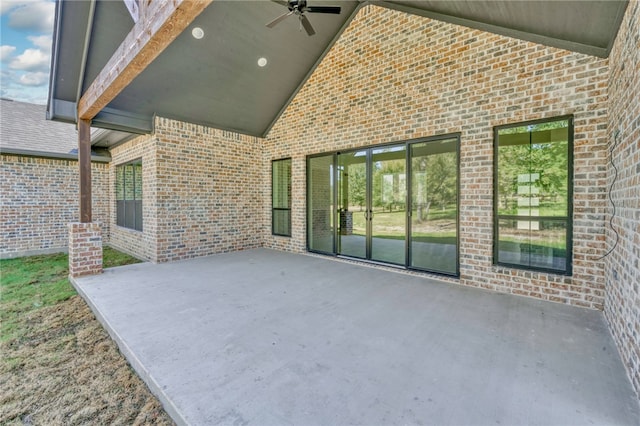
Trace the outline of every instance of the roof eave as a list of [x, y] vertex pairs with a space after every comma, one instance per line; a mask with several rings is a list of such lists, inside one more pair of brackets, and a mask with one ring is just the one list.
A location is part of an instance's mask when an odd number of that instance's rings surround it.
[[62, 3], [60, 0], [54, 4], [56, 4], [55, 9], [54, 26], [52, 38], [52, 54], [50, 66], [51, 71], [49, 77], [49, 83], [48, 98], [46, 110], [46, 119], [51, 120], [56, 120], [56, 111], [54, 97], [57, 76], [59, 49], [60, 49], [59, 42], [61, 21], [60, 19], [61, 13]]

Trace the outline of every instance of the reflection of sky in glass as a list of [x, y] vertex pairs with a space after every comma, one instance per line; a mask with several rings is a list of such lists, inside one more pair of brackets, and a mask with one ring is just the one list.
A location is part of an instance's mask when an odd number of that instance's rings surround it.
[[405, 147], [404, 145], [400, 145], [398, 146], [388, 147], [375, 149], [373, 150], [373, 154], [378, 154], [382, 153], [395, 152], [402, 151], [406, 148]]

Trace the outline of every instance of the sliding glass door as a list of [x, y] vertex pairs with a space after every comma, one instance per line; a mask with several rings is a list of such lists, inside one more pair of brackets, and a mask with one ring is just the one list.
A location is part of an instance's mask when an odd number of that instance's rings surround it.
[[334, 191], [334, 155], [324, 155], [326, 156], [310, 157], [307, 164], [307, 200], [308, 212], [307, 216], [308, 246], [309, 250], [319, 252], [330, 254], [335, 252], [334, 241], [334, 214], [335, 210]]
[[309, 157], [307, 164], [307, 207], [308, 250], [345, 256], [453, 275], [458, 274], [458, 136], [449, 136]]
[[458, 171], [457, 138], [414, 143], [410, 144], [411, 174], [411, 199], [410, 252], [410, 267], [451, 274], [457, 274], [458, 255], [457, 251], [458, 215]]
[[337, 182], [339, 215], [338, 220], [338, 226], [337, 253], [347, 256], [366, 259], [368, 255], [369, 214], [368, 199], [369, 184], [368, 179], [368, 163], [369, 153], [367, 149], [351, 152], [337, 154]]
[[370, 195], [371, 251], [370, 260], [405, 265], [406, 247], [406, 206], [407, 202], [406, 179], [406, 147], [404, 144], [387, 147], [376, 148], [371, 150], [371, 191]]
[[339, 212], [337, 253], [341, 255], [396, 264], [405, 265], [406, 242], [406, 148], [404, 144], [395, 146], [366, 149], [337, 154], [337, 183]]

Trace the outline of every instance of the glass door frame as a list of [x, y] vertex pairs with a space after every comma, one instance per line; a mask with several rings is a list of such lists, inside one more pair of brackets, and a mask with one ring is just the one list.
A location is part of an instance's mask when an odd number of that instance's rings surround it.
[[[371, 186], [371, 168], [369, 167], [371, 159], [371, 155], [370, 146], [357, 149], [352, 149], [336, 152], [334, 156], [334, 164], [335, 172], [334, 176], [335, 200], [336, 215], [334, 228], [335, 228], [334, 250], [336, 255], [360, 260], [369, 261], [371, 253], [371, 244], [370, 239], [371, 229], [371, 225], [369, 217], [371, 209], [371, 202], [370, 198]], [[341, 188], [342, 184], [339, 178], [340, 174], [339, 168], [340, 166], [339, 159], [340, 155], [345, 155], [360, 152], [365, 152], [364, 160], [365, 170], [365, 211], [363, 212], [365, 217], [365, 249], [363, 257], [340, 253], [341, 244], [340, 223], [340, 216], [342, 212]]]
[[[406, 238], [407, 250], [406, 265], [407, 269], [427, 272], [442, 275], [460, 277], [460, 179], [461, 175], [460, 170], [460, 145], [461, 133], [457, 133], [453, 133], [415, 139], [407, 141], [407, 205], [407, 231]], [[442, 141], [451, 139], [456, 139], [456, 241], [455, 256], [456, 264], [454, 273], [432, 269], [423, 268], [411, 265], [413, 253], [412, 252], [412, 222], [413, 178], [411, 147], [416, 144]]]
[[[460, 277], [460, 178], [461, 174], [460, 167], [461, 160], [460, 158], [461, 132], [433, 136], [366, 146], [341, 150], [306, 155], [306, 222], [306, 249], [310, 252], [353, 259], [361, 261], [380, 264], [447, 276]], [[353, 152], [367, 150], [365, 164], [369, 165], [371, 160], [371, 152], [375, 149], [403, 145], [405, 149], [406, 198], [405, 239], [405, 263], [401, 264], [370, 260], [371, 254], [371, 225], [370, 220], [366, 220], [366, 257], [362, 258], [342, 255], [338, 253], [339, 224], [340, 216], [338, 181], [338, 155]], [[413, 184], [412, 180], [411, 147], [415, 144], [441, 141], [454, 138], [456, 142], [456, 245], [455, 252], [456, 262], [455, 273], [411, 266], [412, 249], [411, 245], [412, 217], [412, 196]], [[309, 226], [309, 214], [310, 198], [312, 194], [309, 183], [310, 177], [309, 169], [310, 159], [319, 157], [332, 157], [333, 215], [333, 253], [315, 250], [310, 247], [310, 235], [312, 231]], [[366, 167], [366, 208], [369, 212], [371, 202], [370, 191], [372, 167]]]
[[[337, 176], [336, 178], [337, 169], [337, 152], [329, 152], [310, 155], [307, 156], [305, 161], [306, 169], [305, 189], [306, 193], [306, 214], [305, 218], [306, 234], [306, 250], [310, 252], [335, 256], [337, 252], [337, 235], [338, 231], [336, 226], [339, 222], [339, 217], [336, 221], [336, 214], [340, 214], [337, 208], [338, 194], [336, 188]], [[315, 158], [321, 158], [323, 157], [331, 157], [330, 187], [332, 191], [331, 197], [332, 201], [331, 209], [332, 209], [332, 252], [328, 252], [311, 248], [311, 243], [312, 239], [311, 234], [312, 230], [309, 223], [309, 211], [312, 204], [311, 198], [313, 194], [310, 183], [311, 178], [310, 167], [311, 160]]]
[[[369, 198], [368, 215], [368, 232], [367, 236], [368, 250], [368, 255], [367, 260], [374, 263], [381, 263], [386, 265], [399, 266], [407, 268], [409, 264], [408, 261], [408, 230], [407, 226], [409, 218], [409, 211], [410, 201], [408, 189], [408, 183], [407, 176], [409, 172], [408, 151], [409, 146], [406, 140], [367, 147], [368, 151], [368, 165], [370, 166], [368, 172], [368, 180], [369, 190], [367, 194]], [[374, 221], [376, 214], [374, 211], [374, 184], [373, 180], [374, 170], [373, 166], [376, 162], [374, 158], [376, 150], [383, 150], [386, 148], [393, 148], [396, 147], [401, 147], [404, 154], [404, 163], [405, 185], [404, 204], [405, 208], [404, 219], [405, 224], [404, 229], [404, 247], [402, 251], [404, 262], [398, 263], [374, 258], [374, 237], [373, 233], [375, 225]]]

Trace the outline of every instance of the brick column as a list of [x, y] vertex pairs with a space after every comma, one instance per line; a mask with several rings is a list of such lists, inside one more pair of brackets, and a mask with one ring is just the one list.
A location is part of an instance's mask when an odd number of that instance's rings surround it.
[[93, 223], [69, 223], [69, 273], [71, 277], [77, 277], [85, 275], [92, 275], [102, 273], [102, 238], [100, 224], [91, 222]]

